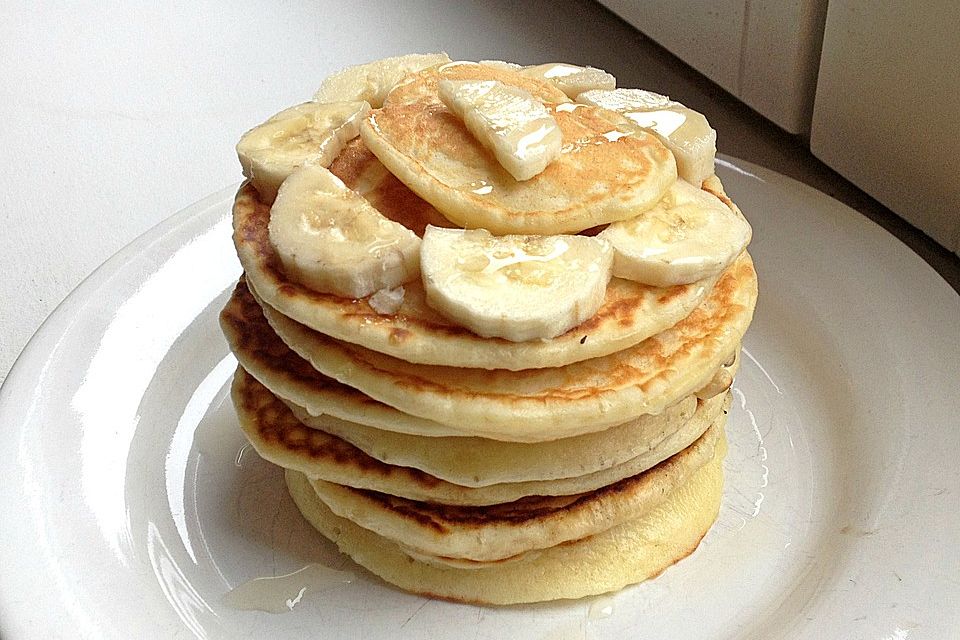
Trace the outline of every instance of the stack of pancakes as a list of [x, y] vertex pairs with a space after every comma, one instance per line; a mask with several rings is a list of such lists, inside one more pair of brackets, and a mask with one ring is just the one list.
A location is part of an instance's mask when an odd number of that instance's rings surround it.
[[[240, 189], [234, 207], [234, 240], [245, 273], [221, 315], [221, 326], [240, 364], [232, 388], [241, 428], [262, 457], [285, 468], [290, 494], [311, 524], [357, 562], [385, 580], [412, 592], [461, 601], [503, 604], [578, 597], [610, 591], [654, 576], [695, 549], [716, 516], [720, 503], [729, 387], [737, 366], [740, 341], [749, 324], [756, 299], [756, 274], [746, 251], [720, 274], [692, 283], [658, 288], [614, 277], [599, 310], [585, 322], [554, 338], [519, 342], [477, 335], [430, 307], [421, 280], [405, 282], [400, 306], [387, 312], [368, 298], [350, 299], [316, 291], [288, 277], [269, 237], [270, 206], [249, 182]], [[426, 225], [456, 227], [441, 211], [446, 203], [424, 200], [386, 168], [360, 137], [353, 139], [328, 168], [387, 217], [422, 235]], [[702, 185], [734, 208], [714, 176]]]

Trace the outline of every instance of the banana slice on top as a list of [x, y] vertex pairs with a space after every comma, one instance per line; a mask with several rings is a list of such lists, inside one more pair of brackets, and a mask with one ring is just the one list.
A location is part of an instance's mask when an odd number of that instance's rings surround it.
[[297, 169], [307, 163], [328, 166], [342, 150], [346, 143], [358, 136], [360, 121], [370, 112], [370, 104], [362, 101], [324, 103], [303, 103], [280, 112], [242, 136], [236, 147], [244, 175], [250, 179], [265, 203], [273, 203], [281, 183]]
[[540, 173], [561, 154], [562, 136], [556, 121], [544, 105], [525, 90], [496, 81], [467, 81], [441, 80], [438, 85], [439, 97], [448, 108], [463, 120], [467, 128], [483, 145], [491, 150], [499, 163], [518, 181], [527, 180]]
[[550, 63], [525, 67], [519, 72], [523, 75], [551, 82], [564, 92], [572, 100], [582, 93], [593, 90], [613, 90], [616, 86], [616, 78], [602, 69], [591, 67], [584, 67], [563, 63]]
[[639, 126], [657, 135], [675, 155], [679, 177], [699, 187], [705, 179], [714, 174], [714, 165], [716, 150], [716, 131], [712, 129], [704, 116], [665, 96], [653, 92], [637, 89], [617, 89], [612, 91], [590, 90], [577, 96], [575, 101], [600, 107], [623, 114]]
[[615, 251], [613, 274], [618, 277], [655, 286], [664, 287], [694, 282], [718, 274], [731, 264], [749, 243], [752, 233], [750, 225], [740, 213], [730, 208], [715, 196], [682, 180], [677, 180], [660, 202], [652, 208], [631, 219], [611, 224], [597, 236], [611, 243]]
[[383, 289], [392, 289], [419, 276], [420, 240], [412, 231], [383, 216], [361, 196], [345, 186], [343, 182], [323, 166], [307, 165], [293, 173], [282, 185], [271, 209], [268, 228], [270, 240], [280, 258], [288, 277], [316, 291], [352, 298], [361, 298]]
[[428, 304], [437, 311], [482, 337], [499, 337], [514, 341], [552, 338], [565, 332], [593, 316], [602, 304], [611, 274], [613, 251], [609, 244], [595, 237], [563, 235], [551, 236], [494, 236], [485, 230], [450, 229], [427, 226], [421, 249], [421, 271]]
[[314, 97], [315, 101], [324, 102], [355, 100], [364, 100], [376, 108], [381, 107], [387, 95], [407, 74], [451, 61], [447, 54], [441, 52], [430, 54], [412, 54], [387, 58], [364, 64], [347, 67], [324, 80]]

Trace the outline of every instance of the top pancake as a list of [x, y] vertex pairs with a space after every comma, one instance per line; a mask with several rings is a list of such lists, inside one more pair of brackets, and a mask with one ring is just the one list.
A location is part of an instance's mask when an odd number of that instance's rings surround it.
[[[393, 314], [380, 315], [364, 299], [356, 300], [316, 292], [288, 278], [268, 236], [269, 206], [260, 201], [253, 186], [247, 183], [238, 192], [233, 211], [234, 241], [249, 284], [263, 301], [292, 319], [327, 335], [414, 363], [489, 369], [499, 368], [513, 370], [560, 366], [622, 350], [662, 331], [688, 315], [712, 289], [715, 279], [667, 288], [653, 287], [617, 278], [610, 280], [603, 305], [593, 317], [559, 337], [518, 343], [499, 338], [483, 338], [441, 316], [427, 305], [422, 283], [418, 280], [404, 284], [405, 293], [401, 307]], [[356, 144], [351, 145], [330, 168], [349, 186], [358, 190], [370, 201], [384, 205], [383, 213], [416, 231], [441, 216], [386, 172], [372, 154]], [[405, 205], [384, 206], [387, 200]]]
[[471, 63], [456, 63], [428, 69], [413, 75], [362, 123], [360, 133], [365, 143], [394, 175], [458, 225], [469, 228], [485, 228], [496, 235], [574, 233], [602, 224], [630, 218], [654, 205], [677, 178], [675, 159], [656, 137], [636, 127], [618, 114], [591, 106], [570, 104], [565, 96], [544, 104], [561, 130], [563, 145], [560, 156], [530, 180], [517, 181], [467, 129], [462, 119], [453, 114], [438, 97], [435, 87], [440, 80], [496, 80], [514, 86], [529, 84], [532, 79], [513, 72]]

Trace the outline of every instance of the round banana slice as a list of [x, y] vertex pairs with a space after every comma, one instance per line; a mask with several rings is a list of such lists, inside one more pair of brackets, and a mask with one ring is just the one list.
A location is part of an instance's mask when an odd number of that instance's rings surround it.
[[342, 181], [322, 166], [307, 165], [293, 173], [282, 185], [271, 209], [268, 228], [270, 240], [280, 258], [287, 276], [316, 291], [352, 298], [361, 298], [383, 289], [391, 289], [418, 277], [420, 239], [411, 231], [399, 224], [384, 217], [361, 196], [344, 185]]
[[437, 65], [450, 62], [450, 58], [444, 53], [412, 54], [387, 58], [346, 68], [327, 78], [315, 94], [314, 99], [320, 102], [326, 102], [350, 100], [364, 100], [376, 108], [382, 106], [385, 97], [407, 74]]
[[679, 177], [698, 187], [710, 176], [714, 174], [714, 165], [716, 150], [716, 131], [712, 129], [704, 116], [665, 96], [641, 89], [618, 89], [610, 91], [591, 90], [577, 96], [576, 102], [597, 106], [621, 113], [642, 128], [656, 134], [675, 155]]
[[312, 102], [301, 104], [282, 111], [243, 135], [236, 147], [244, 175], [250, 179], [265, 203], [273, 202], [281, 183], [297, 169], [307, 163], [328, 166], [342, 150], [345, 144], [357, 136], [361, 119], [370, 112], [370, 104], [362, 101], [323, 103]]
[[434, 309], [482, 337], [499, 337], [516, 342], [555, 337], [593, 316], [602, 303], [611, 274], [613, 250], [605, 241], [586, 236], [493, 236], [485, 230], [450, 229], [427, 226], [421, 248], [421, 271], [428, 304]]
[[616, 86], [616, 78], [602, 69], [591, 67], [584, 67], [563, 63], [550, 63], [525, 67], [519, 72], [524, 75], [541, 79], [553, 83], [572, 99], [587, 91], [594, 90], [613, 90]]
[[615, 276], [654, 286], [668, 286], [689, 283], [718, 274], [734, 261], [749, 243], [752, 233], [750, 225], [740, 213], [729, 207], [715, 196], [682, 180], [677, 180], [664, 197], [656, 206], [629, 220], [613, 223], [597, 236], [606, 240], [615, 248], [613, 272]]

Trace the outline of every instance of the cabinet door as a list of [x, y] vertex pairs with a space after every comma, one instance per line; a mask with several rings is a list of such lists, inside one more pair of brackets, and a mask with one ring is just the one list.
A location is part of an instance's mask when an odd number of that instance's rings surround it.
[[960, 4], [954, 2], [900, 3], [863, 0], [833, 1], [829, 4], [811, 134], [811, 148], [814, 154], [854, 183], [952, 251], [960, 253], [960, 34]]
[[769, 119], [791, 133], [805, 133], [809, 131], [826, 0], [601, 0], [603, 4], [655, 41]]

